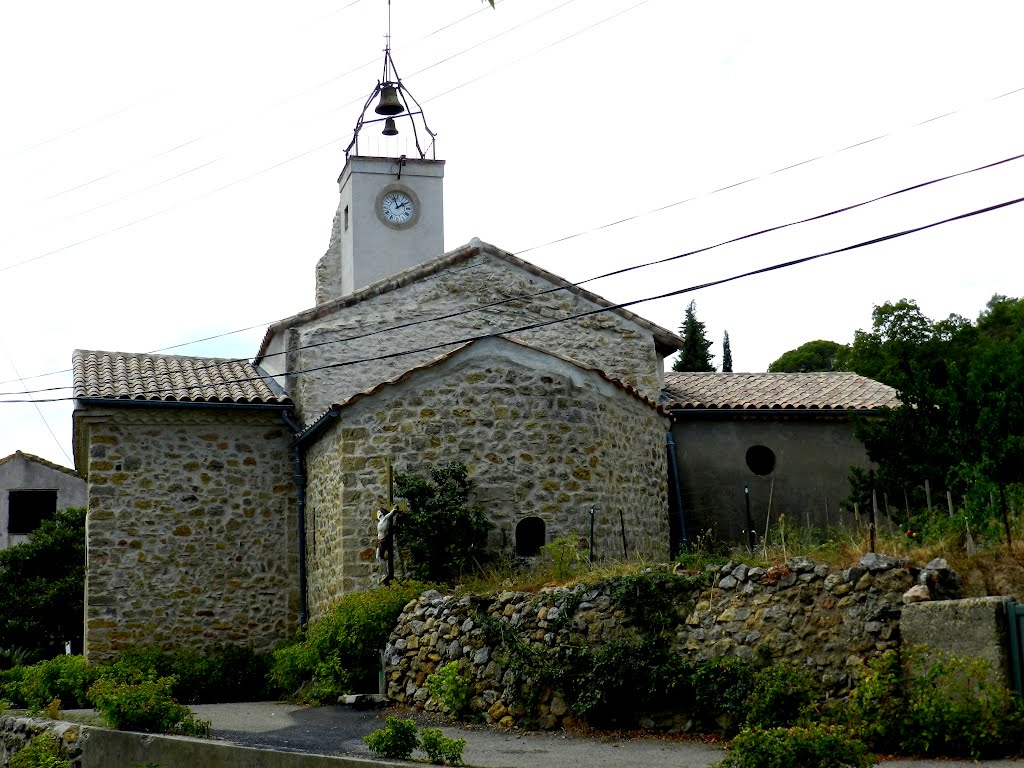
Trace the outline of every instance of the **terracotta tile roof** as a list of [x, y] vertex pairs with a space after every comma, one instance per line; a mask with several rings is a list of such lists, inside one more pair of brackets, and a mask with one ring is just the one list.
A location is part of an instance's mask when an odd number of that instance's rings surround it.
[[22, 458], [26, 460], [69, 475], [78, 478], [82, 476], [77, 472], [72, 469], [52, 462], [32, 454], [17, 450], [16, 452], [3, 458], [0, 458], [0, 466], [18, 458]]
[[869, 411], [884, 407], [896, 407], [900, 405], [895, 388], [850, 372], [784, 373], [716, 373], [666, 372], [664, 397], [676, 407], [691, 410], [737, 409], [748, 410], [840, 410]]
[[228, 359], [133, 353], [75, 350], [73, 357], [74, 386], [75, 398], [88, 399], [99, 398], [154, 402], [190, 402], [286, 405], [291, 403], [290, 399], [276, 391], [251, 363], [244, 361]]
[[[416, 282], [484, 254], [500, 259], [552, 284], [599, 306], [614, 307], [612, 302], [510, 253], [474, 238], [469, 244], [402, 271], [350, 294], [317, 306], [272, 324], [268, 329], [256, 358], [257, 365], [267, 351], [270, 342], [276, 334], [290, 328], [331, 315], [341, 309], [358, 304], [366, 300]], [[608, 310], [650, 331], [660, 351], [666, 356], [682, 348], [683, 341], [678, 335], [624, 308], [614, 308]]]

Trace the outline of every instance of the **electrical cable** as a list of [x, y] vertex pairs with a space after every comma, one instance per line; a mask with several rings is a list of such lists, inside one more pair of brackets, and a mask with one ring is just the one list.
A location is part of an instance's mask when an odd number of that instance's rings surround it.
[[[515, 301], [526, 300], [583, 285], [587, 283], [706, 252], [720, 247], [806, 223], [823, 219], [930, 186], [981, 171], [986, 170], [1024, 158], [1022, 153], [961, 171], [918, 183], [853, 204], [829, 211], [749, 233], [698, 249], [667, 257], [611, 271], [576, 282], [543, 290], [533, 294], [517, 295], [493, 302], [438, 316], [411, 321], [357, 335], [299, 346], [289, 351], [300, 351], [327, 345], [358, 340], [374, 335], [401, 330], [431, 322], [446, 320], [503, 305]], [[251, 330], [262, 325], [272, 325], [272, 322], [252, 325], [236, 330], [155, 350], [152, 354]], [[68, 387], [55, 387], [44, 389], [11, 393], [0, 393], [0, 396], [37, 392], [56, 391]], [[69, 372], [70, 368], [47, 374], [42, 374], [29, 378], [37, 378]], [[241, 362], [248, 358], [235, 358], [233, 362]]]
[[[499, 331], [468, 336], [418, 348], [283, 372], [282, 376], [297, 375], [375, 362], [444, 349], [485, 339], [505, 336], [514, 333], [520, 333], [587, 317], [700, 290], [796, 266], [829, 256], [847, 252], [893, 240], [940, 226], [998, 210], [1024, 202], [1024, 196], [956, 215], [926, 224], [877, 237], [839, 248], [775, 264], [726, 277], [651, 296], [610, 305], [558, 318], [549, 319]], [[27, 400], [0, 400], [0, 403], [55, 402], [75, 400], [74, 396], [58, 398]], [[262, 376], [223, 380], [220, 384], [230, 384], [264, 380]], [[181, 389], [175, 387], [150, 390], [135, 394], [153, 395]], [[202, 384], [189, 388], [202, 389]]]

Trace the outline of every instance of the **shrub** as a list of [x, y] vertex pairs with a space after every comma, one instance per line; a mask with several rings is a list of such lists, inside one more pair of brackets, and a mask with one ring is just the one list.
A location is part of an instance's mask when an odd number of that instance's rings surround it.
[[743, 707], [746, 711], [745, 726], [749, 728], [766, 728], [787, 727], [796, 724], [804, 716], [806, 709], [816, 697], [815, 685], [810, 676], [793, 665], [784, 663], [767, 666], [754, 674], [753, 687]]
[[752, 664], [733, 657], [728, 657], [703, 663], [697, 666], [693, 674], [691, 682], [694, 692], [696, 712], [715, 718], [717, 725], [727, 732], [734, 732], [743, 720], [746, 702], [754, 690], [755, 669]]
[[463, 764], [462, 755], [465, 745], [465, 739], [452, 739], [444, 736], [439, 729], [426, 728], [420, 733], [420, 747], [427, 755], [431, 763], [458, 766]]
[[373, 732], [367, 735], [363, 739], [374, 756], [392, 759], [409, 759], [418, 742], [417, 735], [417, 727], [414, 721], [396, 718], [388, 716], [386, 720], [385, 728]]
[[756, 729], [744, 729], [730, 742], [728, 755], [718, 766], [722, 768], [826, 768], [869, 768], [875, 763], [866, 745], [840, 726], [817, 724], [803, 727]]
[[70, 761], [60, 758], [60, 745], [58, 741], [53, 735], [45, 733], [34, 737], [32, 741], [19, 750], [12, 756], [7, 764], [11, 768], [70, 768]]
[[876, 749], [935, 755], [967, 756], [973, 759], [1018, 750], [1024, 731], [1024, 718], [1020, 702], [1014, 693], [993, 681], [989, 665], [981, 659], [964, 659], [921, 648], [904, 649], [903, 660], [890, 651], [869, 664], [867, 673], [852, 692], [845, 714], [848, 723]]
[[[53, 698], [60, 698], [65, 708], [75, 709], [88, 706], [87, 691], [99, 674], [99, 668], [88, 665], [83, 655], [61, 655], [49, 660], [39, 662], [31, 666], [23, 668], [15, 683], [9, 687], [4, 686], [4, 695], [8, 697], [16, 704], [34, 711], [42, 710]], [[11, 674], [12, 683], [16, 676]]]
[[119, 682], [111, 678], [101, 678], [88, 690], [88, 696], [108, 726], [119, 729], [155, 733], [174, 733], [193, 736], [209, 736], [210, 722], [195, 719], [187, 707], [176, 702], [170, 692], [176, 680], [169, 677], [150, 677], [134, 683]]
[[274, 651], [270, 674], [273, 684], [287, 695], [309, 704], [334, 703], [338, 697], [357, 689], [377, 691], [380, 660], [379, 653], [386, 643], [405, 605], [427, 588], [420, 583], [406, 583], [347, 595], [324, 617], [310, 624], [297, 641]]
[[450, 583], [488, 559], [486, 540], [490, 526], [481, 507], [469, 504], [470, 483], [466, 466], [454, 461], [429, 470], [429, 479], [413, 473], [397, 473], [395, 479], [396, 493], [408, 501], [409, 509], [398, 517], [396, 539], [398, 547], [410, 557], [409, 572], [415, 580]]
[[446, 712], [453, 717], [459, 717], [464, 710], [469, 698], [470, 684], [459, 662], [453, 661], [440, 667], [436, 673], [427, 676], [426, 687], [435, 700], [439, 702]]

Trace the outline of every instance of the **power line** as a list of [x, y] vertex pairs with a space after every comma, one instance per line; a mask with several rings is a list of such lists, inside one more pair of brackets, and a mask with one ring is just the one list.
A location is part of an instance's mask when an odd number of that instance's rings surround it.
[[[795, 226], [827, 218], [884, 200], [977, 172], [994, 168], [1024, 158], [1022, 153], [961, 171], [921, 182], [856, 203], [822, 213], [752, 232], [697, 249], [668, 257], [614, 270], [576, 282], [543, 290], [532, 294], [519, 295], [443, 315], [411, 321], [357, 335], [299, 346], [289, 351], [300, 351], [328, 345], [358, 340], [371, 336], [405, 329], [423, 324], [445, 320], [504, 305], [511, 302], [534, 298], [610, 277], [692, 256], [721, 247]], [[154, 351], [161, 352], [251, 330], [275, 322], [271, 321], [163, 348]], [[0, 396], [58, 391], [69, 387], [64, 386], [10, 393], [0, 393]], [[70, 372], [70, 368], [55, 372], [29, 377], [36, 378]], [[246, 358], [235, 358], [233, 362], [242, 362]]]
[[[873, 238], [840, 248], [775, 264], [765, 267], [659, 294], [573, 314], [560, 318], [549, 319], [503, 330], [475, 335], [418, 348], [283, 372], [283, 376], [303, 374], [352, 366], [445, 349], [480, 340], [533, 330], [666, 298], [672, 297], [796, 266], [829, 256], [847, 252], [893, 240], [940, 226], [998, 210], [1024, 202], [1024, 196], [915, 227]], [[74, 400], [74, 396], [57, 398], [28, 400], [0, 400], [0, 403], [55, 402]], [[263, 381], [264, 377], [244, 377], [220, 382], [226, 384]], [[147, 390], [140, 394], [154, 395], [179, 389], [175, 387]], [[202, 385], [189, 388], [202, 389]]]

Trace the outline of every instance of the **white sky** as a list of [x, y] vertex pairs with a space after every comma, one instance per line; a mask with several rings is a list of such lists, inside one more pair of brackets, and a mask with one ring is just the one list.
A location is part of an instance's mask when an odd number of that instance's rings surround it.
[[[474, 0], [392, 0], [393, 57], [407, 89], [422, 103], [445, 161], [446, 249], [478, 236], [571, 280], [691, 250], [1024, 152], [1024, 89], [1024, 72], [1024, 2], [694, 2], [683, 0], [502, 0], [493, 11]], [[0, 3], [0, 392], [49, 387], [68, 386], [73, 348], [150, 352], [247, 327], [253, 330], [172, 349], [172, 353], [251, 358], [268, 323], [313, 305], [314, 265], [326, 248], [338, 197], [336, 181], [358, 112], [379, 77], [388, 6], [385, 0], [94, 2]], [[933, 319], [957, 312], [973, 319], [993, 292], [1021, 296], [1024, 204], [817, 262], [632, 308], [653, 321], [676, 330], [692, 297], [720, 364], [722, 331], [730, 334], [735, 370], [762, 371], [782, 353], [814, 338], [849, 342], [855, 329], [868, 327], [873, 304], [914, 297]], [[633, 300], [836, 248], [1024, 196], [1024, 159], [846, 214], [586, 286], [614, 301]], [[21, 449], [70, 466], [72, 403], [0, 404], [0, 457]], [[689, 202], [612, 227], [602, 226], [691, 198]], [[61, 388], [36, 397], [68, 397]]]

